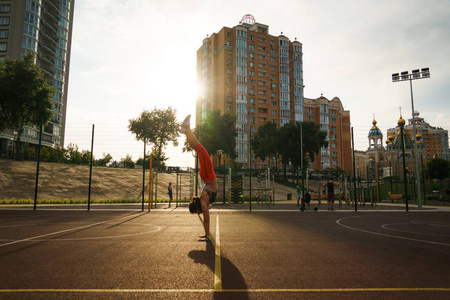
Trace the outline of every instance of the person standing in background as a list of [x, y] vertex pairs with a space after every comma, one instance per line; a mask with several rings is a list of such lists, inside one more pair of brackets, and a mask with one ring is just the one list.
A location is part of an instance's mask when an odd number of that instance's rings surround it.
[[327, 196], [328, 210], [333, 210], [334, 201], [335, 199], [334, 190], [334, 186], [337, 186], [341, 184], [339, 183], [335, 183], [331, 177], [329, 180], [329, 181], [323, 184], [324, 188], [326, 185], [327, 189]]
[[173, 183], [169, 182], [168, 191], [169, 199], [169, 203], [168, 208], [172, 207], [171, 206], [171, 205], [173, 198], [173, 189], [172, 184]]

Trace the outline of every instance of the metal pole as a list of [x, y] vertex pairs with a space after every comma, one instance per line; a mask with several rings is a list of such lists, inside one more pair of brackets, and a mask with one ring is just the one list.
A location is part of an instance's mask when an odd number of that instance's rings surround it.
[[413, 77], [412, 73], [409, 78], [410, 84], [411, 97], [412, 113], [413, 124], [414, 140], [414, 146], [415, 156], [414, 154], [415, 165], [417, 177], [417, 187], [418, 205], [418, 209], [422, 209], [421, 189], [420, 185], [420, 181], [419, 164], [417, 156], [418, 155], [417, 140], [416, 124], [415, 120], [414, 107], [413, 97], [412, 82], [412, 75]]
[[304, 179], [304, 175], [303, 154], [303, 145], [302, 128], [302, 123], [300, 126], [300, 139], [301, 145], [300, 143], [301, 149], [301, 167], [302, 185], [302, 202], [301, 206], [303, 209], [304, 211], [305, 207], [304, 196], [305, 196]]
[[89, 184], [88, 204], [88, 210], [90, 210], [90, 203], [91, 193], [92, 175], [92, 168], [93, 154], [94, 136], [94, 129], [95, 125], [93, 123], [92, 128], [92, 132], [91, 149], [90, 166]]
[[152, 163], [153, 153], [150, 154], [149, 163], [149, 191], [148, 208], [149, 213], [151, 210], [151, 204], [152, 186]]
[[425, 175], [423, 173], [423, 154], [421, 154], [421, 162], [422, 178], [423, 193], [424, 199], [424, 203], [426, 206], [426, 196], [425, 179]]
[[249, 211], [253, 210], [252, 209], [252, 171], [250, 168], [249, 173], [249, 190], [250, 188], [249, 197], [250, 195], [249, 204]]
[[390, 187], [391, 195], [393, 191], [392, 182], [392, 168], [391, 161], [391, 157], [389, 157], [389, 161], [390, 173]]
[[377, 161], [375, 168], [376, 166], [376, 177], [377, 187], [376, 185], [377, 193], [377, 203], [381, 202], [380, 201], [380, 196], [379, 179], [379, 174], [378, 163]]
[[[144, 202], [145, 184], [145, 167], [146, 149], [146, 138], [144, 135], [144, 145], [143, 162], [143, 176], [142, 193], [142, 211], [144, 211]], [[149, 185], [150, 187], [150, 182]]]
[[357, 212], [357, 207], [356, 190], [356, 180], [355, 165], [355, 161], [354, 144], [354, 140], [353, 127], [351, 127], [352, 143], [352, 149], [353, 167], [353, 172], [354, 190], [355, 212]]
[[41, 149], [42, 133], [43, 126], [41, 123], [40, 128], [39, 140], [38, 153], [37, 163], [36, 180], [35, 188], [34, 205], [34, 210], [36, 210], [37, 203], [38, 185], [39, 174], [40, 162], [40, 153]]
[[403, 130], [403, 126], [404, 125], [400, 126], [401, 132], [401, 144], [403, 159], [403, 165], [404, 181], [405, 197], [405, 201], [406, 211], [408, 212], [409, 210], [408, 205], [407, 180], [406, 168], [405, 155], [405, 144]]

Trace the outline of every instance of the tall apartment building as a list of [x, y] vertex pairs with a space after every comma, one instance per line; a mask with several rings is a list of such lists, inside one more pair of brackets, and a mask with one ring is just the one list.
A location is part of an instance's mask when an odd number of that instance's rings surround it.
[[[6, 57], [19, 58], [30, 52], [36, 53], [36, 63], [44, 73], [47, 80], [58, 90], [53, 99], [54, 105], [53, 118], [43, 130], [42, 139], [42, 144], [50, 147], [63, 146], [66, 120], [67, 97], [69, 73], [72, 31], [75, 0], [0, 0], [0, 59]], [[13, 143], [15, 132], [2, 132], [0, 136], [1, 145], [0, 152], [5, 153], [12, 152]], [[32, 127], [26, 127], [20, 141], [37, 144], [39, 136], [37, 128]]]
[[249, 141], [249, 132], [253, 134], [258, 126], [270, 121], [282, 126], [292, 120], [303, 121], [303, 83], [302, 44], [297, 41], [291, 42], [285, 35], [273, 36], [269, 34], [269, 26], [257, 23], [251, 15], [245, 15], [239, 25], [232, 28], [224, 27], [218, 32], [204, 39], [201, 47], [197, 52], [197, 74], [200, 85], [200, 94], [197, 100], [197, 121], [205, 119], [207, 111], [220, 110], [224, 112], [230, 112], [236, 115], [236, 124], [238, 135], [236, 141], [237, 162], [250, 166]]
[[348, 171], [352, 171], [352, 161], [350, 119], [350, 112], [345, 110], [339, 98], [335, 97], [329, 100], [322, 95], [316, 99], [304, 98], [304, 120], [313, 122], [320, 125], [320, 129], [327, 132], [327, 140], [330, 145], [326, 148], [322, 148], [320, 153], [315, 157], [314, 162], [310, 162], [309, 166], [310, 170], [323, 170], [331, 168], [339, 168]]
[[[350, 141], [349, 129], [344, 132], [340, 129], [341, 124], [349, 124], [349, 112], [344, 112], [339, 100], [335, 101], [309, 99], [308, 106], [304, 102], [303, 67], [302, 44], [296, 39], [292, 41], [282, 34], [277, 36], [269, 35], [269, 25], [256, 23], [252, 15], [245, 15], [239, 24], [231, 28], [225, 27], [203, 40], [202, 45], [197, 51], [197, 78], [200, 85], [200, 92], [197, 99], [196, 116], [197, 123], [204, 120], [208, 111], [220, 110], [222, 112], [229, 112], [236, 116], [237, 137], [236, 141], [237, 163], [241, 163], [250, 168], [264, 168], [268, 164], [255, 158], [249, 150], [250, 136], [254, 134], [259, 126], [267, 122], [274, 122], [279, 127], [292, 121], [304, 121], [306, 114], [323, 127], [337, 143], [344, 139]], [[351, 166], [351, 153], [344, 154], [344, 148], [340, 144], [331, 150], [324, 149], [311, 167], [315, 169], [337, 166], [345, 169], [348, 159]], [[332, 119], [337, 124], [328, 124], [328, 117], [333, 113], [337, 113]], [[225, 163], [230, 164], [229, 160], [225, 159]]]

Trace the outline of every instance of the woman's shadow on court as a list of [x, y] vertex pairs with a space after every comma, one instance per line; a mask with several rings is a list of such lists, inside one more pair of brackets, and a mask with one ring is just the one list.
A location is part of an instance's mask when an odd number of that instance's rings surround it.
[[[242, 291], [228, 292], [224, 291], [218, 292], [214, 292], [214, 299], [230, 299], [230, 293], [237, 299], [248, 299], [247, 287], [244, 278], [239, 270], [230, 260], [223, 256], [221, 256], [222, 289], [225, 290], [229, 289], [236, 290], [240, 290]], [[215, 247], [211, 241], [206, 241], [206, 250], [193, 250], [188, 253], [189, 257], [194, 260], [194, 263], [198, 263], [207, 265], [209, 267], [213, 274], [215, 274]]]

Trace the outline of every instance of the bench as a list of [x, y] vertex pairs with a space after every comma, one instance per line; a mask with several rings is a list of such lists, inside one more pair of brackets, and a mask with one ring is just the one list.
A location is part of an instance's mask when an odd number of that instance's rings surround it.
[[403, 195], [401, 194], [392, 194], [388, 196], [386, 200], [391, 200], [391, 202], [392, 204], [394, 200], [397, 200], [397, 204], [399, 199], [400, 200], [403, 199]]

